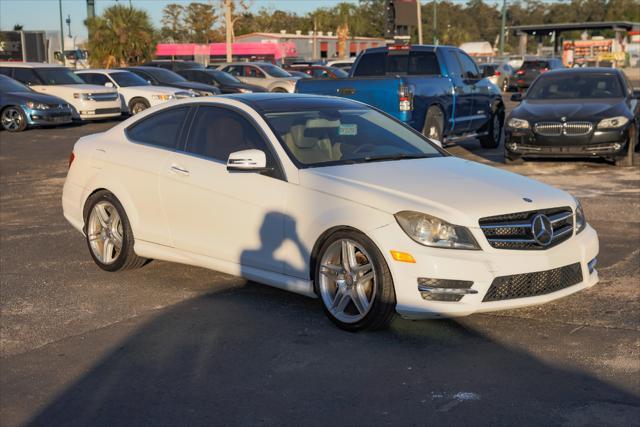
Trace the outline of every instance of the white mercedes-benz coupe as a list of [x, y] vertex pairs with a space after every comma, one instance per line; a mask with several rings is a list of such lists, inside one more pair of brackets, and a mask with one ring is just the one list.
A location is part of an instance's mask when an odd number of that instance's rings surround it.
[[85, 235], [90, 254], [101, 269], [115, 271], [143, 266], [151, 258], [205, 267], [313, 297], [319, 297], [330, 320], [348, 331], [383, 327], [396, 312], [406, 318], [416, 319], [459, 316], [544, 303], [595, 285], [599, 279], [595, 267], [599, 246], [596, 232], [587, 223], [579, 202], [568, 193], [524, 177], [455, 157], [404, 124], [364, 104], [339, 98], [291, 94], [247, 94], [207, 98], [198, 98], [150, 108], [103, 133], [81, 138], [74, 146], [62, 199], [65, 218]]

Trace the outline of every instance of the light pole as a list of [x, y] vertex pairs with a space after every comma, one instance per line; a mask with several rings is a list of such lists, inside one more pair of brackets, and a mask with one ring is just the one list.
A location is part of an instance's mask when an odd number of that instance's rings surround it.
[[233, 22], [232, 24], [231, 7], [231, 0], [225, 0], [225, 16], [226, 38], [226, 62], [232, 62], [232, 28]]
[[421, 5], [420, 0], [416, 0], [417, 14], [418, 35], [418, 44], [422, 45], [423, 43], [423, 33], [422, 22], [421, 9]]
[[62, 4], [62, 0], [59, 0], [59, 14], [60, 34], [60, 41], [61, 45], [60, 50], [63, 55], [64, 55], [64, 40], [63, 23]]
[[504, 50], [506, 22], [507, 1], [503, 0], [502, 13], [501, 21], [500, 40], [499, 53], [501, 57], [504, 56]]
[[437, 28], [437, 0], [433, 0], [433, 41], [434, 45], [438, 45]]

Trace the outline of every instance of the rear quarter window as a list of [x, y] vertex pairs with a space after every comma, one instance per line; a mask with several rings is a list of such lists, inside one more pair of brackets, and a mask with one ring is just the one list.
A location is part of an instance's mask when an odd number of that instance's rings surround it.
[[354, 76], [382, 76], [390, 74], [411, 75], [440, 75], [441, 73], [439, 62], [434, 52], [421, 52], [419, 51], [405, 52], [392, 51], [391, 53], [385, 52], [380, 52], [363, 55], [355, 69]]
[[184, 124], [189, 108], [190, 107], [180, 107], [161, 111], [148, 117], [142, 119], [126, 129], [126, 135], [132, 141], [168, 149], [177, 149], [178, 140]]

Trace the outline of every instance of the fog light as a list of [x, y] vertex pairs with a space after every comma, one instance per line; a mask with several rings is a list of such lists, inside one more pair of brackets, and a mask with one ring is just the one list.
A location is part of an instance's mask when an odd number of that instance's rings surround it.
[[507, 147], [512, 151], [516, 151], [517, 149], [517, 143], [510, 143], [506, 145], [508, 146]]
[[619, 150], [621, 148], [621, 144], [617, 143], [614, 143], [613, 146], [614, 150]]
[[463, 296], [471, 294], [477, 294], [478, 290], [470, 289], [474, 281], [455, 280], [424, 278], [418, 278], [418, 290], [424, 300], [437, 301], [443, 301], [456, 302], [461, 300]]
[[588, 264], [588, 268], [589, 274], [592, 274], [595, 270], [595, 268], [597, 264], [597, 258], [593, 258]]

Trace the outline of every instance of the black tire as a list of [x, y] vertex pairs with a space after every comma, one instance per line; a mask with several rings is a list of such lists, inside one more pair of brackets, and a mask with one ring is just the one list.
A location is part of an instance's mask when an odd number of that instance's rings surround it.
[[444, 115], [442, 111], [438, 106], [432, 106], [428, 108], [425, 118], [425, 122], [423, 128], [422, 133], [425, 137], [439, 141], [443, 144]]
[[[357, 231], [346, 230], [334, 233], [323, 243], [319, 251], [314, 275], [316, 290], [326, 315], [335, 325], [344, 330], [354, 332], [365, 330], [374, 330], [386, 327], [394, 317], [396, 304], [395, 292], [391, 273], [385, 260], [379, 249], [368, 237]], [[335, 243], [346, 239], [353, 242], [364, 249], [369, 257], [368, 261], [372, 264], [375, 274], [375, 284], [374, 289], [371, 293], [375, 295], [366, 314], [361, 320], [351, 323], [344, 322], [335, 317], [328, 307], [322, 292], [320, 278], [323, 257], [326, 251]]]
[[149, 103], [146, 99], [142, 98], [133, 98], [129, 103], [129, 112], [131, 115], [135, 115], [145, 110], [150, 107]]
[[[90, 196], [85, 205], [85, 210], [84, 214], [85, 222], [84, 229], [89, 252], [95, 263], [103, 270], [112, 272], [138, 268], [141, 267], [150, 260], [137, 256], [134, 251], [134, 236], [128, 218], [124, 209], [118, 199], [111, 193], [107, 191], [99, 191]], [[105, 202], [114, 207], [119, 217], [121, 226], [122, 245], [119, 252], [112, 262], [106, 263], [99, 259], [94, 252], [89, 233], [91, 214], [95, 206]]]
[[504, 163], [508, 165], [520, 165], [524, 163], [524, 159], [519, 155], [512, 154], [505, 150], [504, 157]]
[[277, 87], [270, 92], [275, 93], [288, 93], [288, 91], [283, 88]]
[[9, 106], [4, 108], [0, 114], [0, 119], [3, 129], [10, 132], [19, 132], [24, 131], [27, 127], [27, 118], [24, 112], [21, 107], [15, 106]]
[[504, 110], [500, 107], [496, 107], [492, 113], [487, 129], [487, 135], [479, 138], [479, 140], [481, 147], [487, 149], [491, 149], [498, 148], [500, 144], [500, 140], [502, 135], [502, 131], [504, 123]]

